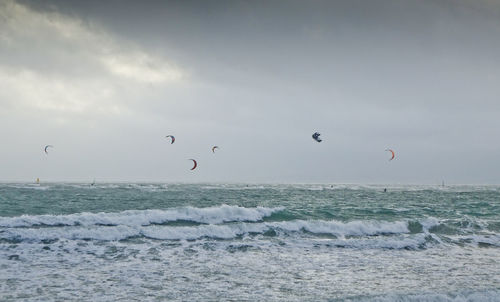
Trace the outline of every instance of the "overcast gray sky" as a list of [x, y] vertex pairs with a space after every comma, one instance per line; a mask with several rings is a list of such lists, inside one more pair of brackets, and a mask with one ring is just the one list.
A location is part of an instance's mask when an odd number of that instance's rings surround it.
[[[93, 181], [246, 182], [427, 183], [500, 183], [500, 2], [493, 0], [365, 0], [321, 1], [28, 1], [0, 0], [0, 135], [2, 142], [0, 161], [0, 181], [34, 180]], [[315, 143], [310, 136], [315, 131], [322, 133], [323, 142]], [[199, 167], [193, 172], [188, 158], [198, 159]], [[390, 162], [387, 147], [396, 150], [396, 159]], [[165, 137], [168, 133], [177, 136], [172, 146]], [[44, 154], [43, 147], [48, 144], [55, 145], [48, 155]], [[221, 147], [215, 154], [210, 153], [213, 145]]]

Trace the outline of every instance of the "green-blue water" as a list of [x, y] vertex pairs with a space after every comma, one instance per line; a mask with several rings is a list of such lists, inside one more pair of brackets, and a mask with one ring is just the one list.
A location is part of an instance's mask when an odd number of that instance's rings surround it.
[[421, 186], [389, 186], [385, 193], [382, 186], [332, 185], [160, 184], [0, 184], [0, 300], [123, 300], [284, 301], [396, 301], [500, 301], [500, 186], [461, 186], [443, 187]]

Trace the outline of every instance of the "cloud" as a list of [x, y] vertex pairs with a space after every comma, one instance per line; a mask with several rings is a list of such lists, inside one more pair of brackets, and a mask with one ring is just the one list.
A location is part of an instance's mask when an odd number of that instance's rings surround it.
[[78, 114], [120, 114], [129, 111], [127, 102], [134, 95], [139, 95], [141, 91], [146, 90], [150, 84], [174, 85], [187, 81], [187, 74], [174, 64], [161, 56], [152, 54], [131, 42], [112, 35], [95, 24], [85, 23], [80, 19], [66, 16], [53, 12], [40, 12], [11, 0], [0, 0], [0, 85], [1, 107], [13, 110], [41, 110], [55, 113]]
[[38, 110], [46, 110], [65, 113], [79, 113], [88, 112], [91, 108], [93, 113], [104, 112], [108, 113], [111, 112], [119, 113], [120, 109], [112, 103], [112, 99], [116, 95], [116, 91], [105, 84], [97, 80], [85, 79], [79, 79], [76, 83], [60, 77], [46, 76], [28, 69], [20, 70], [0, 70], [0, 79], [2, 87], [0, 94], [3, 100], [12, 100], [14, 108], [23, 109], [27, 104], [31, 109]]
[[163, 83], [181, 80], [183, 76], [182, 72], [178, 69], [172, 68], [169, 65], [162, 62], [158, 62], [153, 58], [143, 53], [138, 52], [134, 54], [114, 55], [107, 56], [102, 58], [102, 61], [111, 73], [122, 77], [140, 82], [153, 83]]

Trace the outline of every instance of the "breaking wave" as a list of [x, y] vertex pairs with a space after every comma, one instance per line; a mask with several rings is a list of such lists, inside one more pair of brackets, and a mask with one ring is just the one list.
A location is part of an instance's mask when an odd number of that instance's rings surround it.
[[[488, 232], [484, 224], [482, 230], [472, 233], [468, 225], [449, 235], [451, 222], [430, 217], [416, 221], [408, 220], [392, 221], [358, 220], [346, 222], [331, 220], [303, 220], [299, 219], [275, 221], [266, 218], [283, 211], [283, 207], [270, 208], [264, 207], [247, 208], [238, 206], [221, 205], [207, 208], [185, 207], [166, 210], [131, 210], [114, 213], [80, 213], [65, 215], [26, 215], [15, 217], [0, 217], [0, 240], [20, 242], [24, 241], [35, 242], [56, 241], [60, 239], [77, 240], [117, 241], [137, 237], [155, 240], [198, 240], [203, 238], [228, 240], [248, 236], [257, 240], [274, 237], [287, 242], [295, 240], [309, 240], [309, 244], [333, 247], [407, 249], [421, 249], [437, 244], [471, 245], [485, 247], [500, 247], [500, 235], [494, 232]], [[189, 222], [179, 224], [178, 221]]]
[[73, 226], [80, 225], [84, 226], [99, 225], [111, 225], [144, 226], [154, 224], [161, 224], [176, 221], [189, 221], [199, 223], [215, 224], [219, 223], [237, 221], [250, 221], [254, 222], [259, 221], [268, 216], [283, 209], [282, 207], [272, 208], [259, 207], [253, 208], [248, 208], [236, 206], [222, 205], [215, 207], [199, 208], [189, 207], [166, 210], [129, 210], [117, 213], [80, 213], [65, 215], [24, 215], [16, 217], [0, 217], [0, 227], [21, 227], [44, 226]]
[[11, 240], [33, 240], [76, 239], [111, 240], [123, 240], [131, 237], [142, 236], [153, 239], [172, 240], [208, 238], [229, 239], [248, 234], [262, 234], [270, 232], [283, 235], [294, 233], [310, 233], [314, 235], [327, 234], [331, 235], [335, 238], [370, 236], [386, 234], [403, 234], [409, 232], [405, 222], [365, 222], [357, 221], [346, 223], [331, 221], [298, 221], [249, 223], [214, 224], [193, 226], [169, 226], [151, 225], [147, 226], [131, 225], [105, 226], [76, 226], [41, 228], [10, 228], [0, 233], [0, 238]]

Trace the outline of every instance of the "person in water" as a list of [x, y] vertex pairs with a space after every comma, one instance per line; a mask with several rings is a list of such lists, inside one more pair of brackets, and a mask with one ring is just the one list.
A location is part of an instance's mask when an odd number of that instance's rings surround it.
[[387, 192], [387, 188], [384, 188], [383, 192], [386, 193]]

